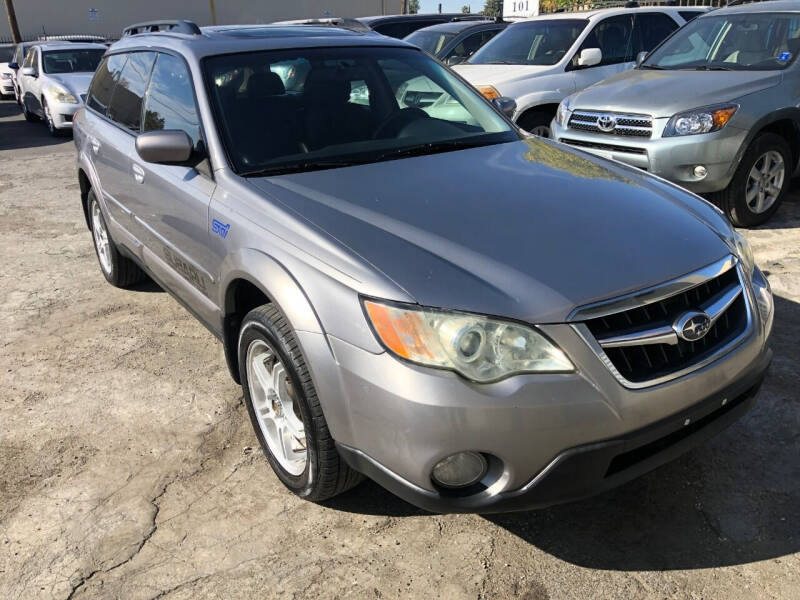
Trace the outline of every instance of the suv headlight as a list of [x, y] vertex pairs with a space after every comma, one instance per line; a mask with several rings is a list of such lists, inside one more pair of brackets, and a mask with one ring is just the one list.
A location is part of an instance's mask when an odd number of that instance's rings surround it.
[[0, 78], [8, 80], [10, 80], [12, 77], [11, 73], [7, 72], [2, 72], [4, 73], [0, 73]]
[[697, 109], [678, 114], [672, 117], [668, 123], [663, 136], [670, 137], [711, 133], [722, 129], [730, 120], [738, 109], [738, 105], [721, 105]]
[[568, 125], [570, 118], [572, 114], [569, 98], [565, 98], [559, 105], [557, 110], [556, 117], [556, 121], [559, 126], [566, 128]]
[[78, 102], [74, 95], [67, 90], [61, 86], [54, 86], [49, 89], [49, 95], [55, 102], [71, 104], [77, 104]]
[[563, 373], [575, 371], [572, 363], [559, 348], [531, 327], [513, 322], [498, 320], [478, 315], [368, 300], [363, 301], [365, 312], [377, 337], [388, 351], [398, 357], [420, 365], [451, 370], [473, 381], [483, 383], [496, 381], [514, 374], [527, 373]]

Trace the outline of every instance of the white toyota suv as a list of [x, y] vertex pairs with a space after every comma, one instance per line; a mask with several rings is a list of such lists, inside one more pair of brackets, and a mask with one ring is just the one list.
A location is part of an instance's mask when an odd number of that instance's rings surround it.
[[467, 62], [452, 68], [490, 99], [508, 97], [516, 101], [517, 107], [512, 119], [524, 130], [545, 137], [550, 137], [550, 125], [559, 104], [565, 97], [618, 73], [633, 68], [638, 53], [648, 52], [685, 23], [710, 9], [702, 7], [676, 7], [655, 6], [643, 8], [618, 8], [543, 15], [512, 24], [476, 52]]

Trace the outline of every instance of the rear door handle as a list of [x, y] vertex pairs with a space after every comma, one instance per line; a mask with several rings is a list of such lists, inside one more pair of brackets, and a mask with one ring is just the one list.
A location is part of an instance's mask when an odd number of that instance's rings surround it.
[[133, 174], [134, 178], [137, 183], [143, 183], [145, 177], [145, 173], [142, 167], [134, 163], [132, 167]]

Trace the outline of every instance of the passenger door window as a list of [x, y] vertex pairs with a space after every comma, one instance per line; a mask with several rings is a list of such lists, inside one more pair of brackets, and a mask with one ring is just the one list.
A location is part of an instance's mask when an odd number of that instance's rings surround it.
[[181, 130], [188, 134], [196, 147], [200, 138], [200, 122], [194, 96], [191, 79], [185, 63], [175, 56], [159, 53], [154, 66], [145, 99], [143, 131], [162, 130]]
[[115, 121], [124, 127], [134, 132], [139, 132], [141, 124], [142, 102], [147, 83], [155, 58], [155, 52], [135, 52], [128, 55], [128, 59], [121, 71], [108, 108], [108, 117]]
[[701, 15], [705, 11], [679, 11], [680, 16], [688, 23], [689, 22]]
[[93, 109], [105, 116], [113, 93], [116, 82], [125, 64], [126, 56], [122, 54], [117, 54], [105, 58], [99, 66], [95, 74], [89, 89], [86, 103], [88, 107]]
[[634, 34], [635, 46], [633, 55], [636, 56], [641, 52], [650, 52], [659, 44], [671, 34], [680, 27], [671, 17], [661, 13], [636, 13], [635, 18]]
[[591, 48], [599, 48], [602, 52], [602, 61], [599, 66], [618, 64], [633, 61], [632, 33], [633, 25], [633, 18], [630, 14], [608, 18], [597, 24], [581, 45], [580, 51]]
[[449, 63], [455, 63], [462, 62], [468, 58], [473, 54], [497, 32], [478, 32], [466, 37], [452, 50], [447, 58]]

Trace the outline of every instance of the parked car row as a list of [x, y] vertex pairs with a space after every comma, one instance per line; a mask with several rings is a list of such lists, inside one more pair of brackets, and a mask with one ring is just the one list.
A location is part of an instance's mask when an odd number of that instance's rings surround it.
[[[320, 502], [356, 485], [364, 474], [410, 502], [429, 510], [494, 512], [546, 506], [609, 489], [665, 463], [729, 425], [752, 406], [772, 356], [768, 343], [774, 316], [773, 296], [745, 238], [710, 203], [636, 168], [521, 131], [498, 108], [514, 114], [513, 100], [488, 100], [445, 65], [406, 42], [350, 30], [310, 25], [204, 27], [180, 20], [163, 32], [135, 26], [103, 56], [74, 124], [80, 201], [104, 278], [122, 288], [150, 277], [175, 296], [222, 342], [232, 377], [241, 384], [255, 435], [279, 480], [301, 498]], [[664, 66], [658, 51], [643, 63]], [[675, 129], [696, 127], [691, 117]]]

